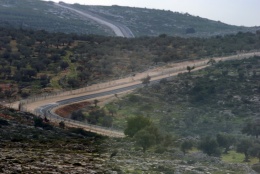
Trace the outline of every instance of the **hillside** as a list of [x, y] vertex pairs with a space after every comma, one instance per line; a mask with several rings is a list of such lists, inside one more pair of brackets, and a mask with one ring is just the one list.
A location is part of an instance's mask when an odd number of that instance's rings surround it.
[[16, 0], [10, 0], [6, 1], [0, 1], [0, 26], [6, 26], [20, 28], [38, 30], [44, 30], [52, 32], [76, 33], [81, 34], [89, 34], [110, 35], [114, 34], [109, 30], [101, 26], [90, 20], [84, 19], [65, 9], [62, 9], [56, 6], [55, 6], [53, 2], [49, 2], [37, 0], [34, 1], [30, 0], [22, 0], [24, 1]]
[[[65, 90], [82, 87], [91, 84], [129, 76], [130, 75], [163, 65], [169, 62], [180, 61], [190, 59], [198, 59], [207, 58], [211, 56], [222, 56], [260, 49], [259, 31], [257, 34], [247, 33], [239, 33], [235, 35], [228, 35], [224, 37], [214, 37], [205, 39], [199, 38], [183, 38], [166, 36], [154, 37], [150, 38], [146, 37], [129, 39], [125, 38], [110, 37], [87, 35], [81, 35], [58, 33], [49, 33], [45, 31], [40, 31], [6, 28], [0, 28], [0, 63], [1, 67], [0, 84], [9, 84], [10, 89], [9, 94], [5, 94], [5, 90], [0, 91], [0, 98], [11, 97], [17, 92], [21, 97], [25, 98], [31, 95], [47, 92], [51, 92], [65, 89]], [[1, 86], [0, 90], [7, 87]]]
[[45, 173], [98, 173], [102, 174], [121, 173], [127, 173], [131, 174], [142, 173], [146, 173], [159, 174], [164, 173], [168, 174], [178, 172], [187, 174], [191, 173], [196, 174], [206, 173], [219, 174], [233, 173], [240, 174], [256, 174], [247, 164], [235, 164], [224, 162], [217, 158], [208, 156], [197, 151], [191, 152], [185, 155], [179, 150], [177, 146], [170, 146], [167, 151], [155, 152], [151, 151], [144, 153], [129, 138], [119, 139], [105, 138], [83, 130], [60, 125], [52, 125], [47, 122], [41, 120], [35, 116], [29, 113], [16, 111], [11, 109], [0, 107], [0, 149], [1, 153], [0, 162], [0, 173], [24, 173], [33, 174], [38, 172]]
[[[74, 5], [69, 6], [89, 13], [112, 23], [115, 23], [123, 27], [128, 27], [133, 32], [136, 37], [141, 36], [157, 36], [161, 34], [165, 34], [173, 36], [182, 36], [186, 37], [195, 36], [206, 37], [216, 35], [220, 35], [233, 33], [250, 31], [255, 32], [258, 28], [232, 26], [223, 23], [189, 15], [190, 14], [184, 14], [168, 11], [149, 9], [114, 6], [109, 7], [97, 6], [85, 6], [74, 4]], [[53, 32], [78, 33], [79, 34], [94, 34], [110, 36], [114, 34], [112, 30], [94, 21], [80, 15], [70, 10], [56, 6], [53, 2], [47, 2], [38, 0], [36, 1], [26, 0], [20, 1], [18, 0], [0, 1], [0, 26], [10, 26], [18, 28], [42, 30]]]
[[[260, 90], [259, 86], [260, 74], [259, 57], [255, 57], [248, 59], [223, 62], [217, 63], [203, 70], [196, 72], [179, 74], [178, 77], [166, 80], [161, 80], [160, 83], [154, 84], [136, 91], [135, 94], [131, 94], [123, 100], [115, 102], [112, 106], [107, 106], [114, 108], [123, 121], [125, 116], [132, 116], [137, 114], [144, 115], [155, 121], [158, 125], [166, 131], [183, 136], [198, 136], [213, 135], [222, 132], [234, 134], [241, 134], [242, 127], [248, 122], [259, 118]], [[118, 123], [124, 123], [119, 120], [116, 119]]]
[[105, 141], [105, 138], [95, 134], [83, 131], [82, 129], [70, 128], [54, 125], [52, 125], [41, 120], [32, 114], [24, 112], [20, 112], [6, 108], [2, 108], [0, 105], [0, 149], [1, 153], [0, 162], [0, 173], [24, 173], [33, 174], [40, 171], [43, 173], [72, 173], [74, 172], [92, 173], [93, 171], [103, 173], [111, 168], [105, 166], [104, 160], [109, 160], [109, 156], [106, 153], [106, 148], [99, 145]]
[[[129, 127], [129, 120], [136, 120], [135, 124], [139, 125], [137, 118], [141, 122], [143, 118], [152, 121], [152, 126], [145, 126], [138, 131], [133, 137], [133, 141], [143, 147], [144, 144], [138, 143], [140, 134], [149, 142], [162, 131], [164, 136], [167, 133], [179, 140], [173, 144], [183, 148], [189, 143], [211, 156], [221, 157], [222, 161], [236, 163], [248, 162], [253, 165], [254, 169], [259, 172], [257, 165], [259, 164], [254, 157], [258, 158], [259, 148], [259, 112], [260, 96], [259, 80], [260, 74], [259, 57], [254, 57], [244, 60], [239, 60], [216, 63], [206, 69], [195, 72], [181, 74], [174, 78], [167, 79], [162, 80], [158, 83], [147, 86], [134, 92], [105, 106], [102, 110], [108, 113], [113, 112], [113, 126], [127, 130]], [[149, 143], [150, 151], [160, 150], [168, 152], [169, 148], [162, 143], [166, 140], [162, 139], [158, 142]], [[86, 118], [92, 118], [92, 113], [85, 112]]]
[[116, 6], [85, 6], [76, 4], [72, 6], [82, 10], [89, 11], [106, 19], [120, 23], [130, 28], [135, 36], [158, 36], [161, 34], [166, 34], [172, 36], [177, 36], [188, 37], [192, 36], [203, 37], [207, 37], [217, 35], [223, 35], [227, 34], [236, 33], [240, 31], [244, 32], [249, 31], [255, 31], [256, 28], [232, 26], [232, 25], [225, 24], [219, 21], [215, 21], [208, 19], [202, 18], [198, 16], [193, 16], [187, 13], [184, 14], [176, 12], [161, 10], [141, 8], [136, 8]]

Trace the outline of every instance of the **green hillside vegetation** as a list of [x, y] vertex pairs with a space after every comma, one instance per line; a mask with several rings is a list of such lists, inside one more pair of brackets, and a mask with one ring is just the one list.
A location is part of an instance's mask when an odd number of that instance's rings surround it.
[[142, 115], [149, 118], [160, 127], [167, 131], [181, 136], [214, 135], [220, 132], [224, 132], [234, 134], [241, 134], [241, 131], [245, 124], [258, 118], [259, 108], [259, 96], [260, 92], [259, 83], [260, 68], [259, 63], [259, 57], [254, 57], [249, 59], [223, 62], [218, 63], [204, 70], [200, 70], [191, 74], [187, 73], [180, 74], [175, 78], [159, 81], [161, 82], [140, 89], [121, 100], [116, 101], [112, 104], [107, 106], [109, 108], [115, 108], [118, 116], [114, 118], [121, 128], [125, 127], [125, 117], [137, 115]]
[[[211, 156], [221, 156], [222, 153], [228, 153], [231, 146], [236, 146], [232, 148], [241, 154], [234, 153], [234, 151], [229, 155], [224, 155], [223, 160], [228, 162], [251, 161], [258, 162], [253, 157], [259, 158], [259, 140], [254, 138], [260, 135], [259, 129], [260, 124], [259, 120], [260, 76], [260, 67], [259, 65], [260, 57], [254, 57], [249, 59], [223, 62], [215, 64], [203, 70], [191, 73], [184, 73], [175, 78], [161, 80], [160, 82], [149, 86], [146, 86], [127, 96], [122, 99], [119, 99], [107, 105], [104, 109], [114, 108], [113, 126], [127, 130], [136, 130], [136, 124], [124, 121], [134, 118], [138, 120], [138, 116], [142, 116], [142, 120], [146, 118], [150, 122], [148, 126], [144, 125], [143, 128], [138, 128], [136, 135], [130, 135], [138, 140], [140, 130], [142, 135], [145, 135], [145, 131], [151, 123], [163, 132], [167, 132], [174, 137], [178, 137], [183, 140], [178, 141], [184, 153], [192, 147], [197, 147], [198, 149]], [[158, 135], [150, 130], [150, 135]], [[183, 144], [190, 141], [193, 145]], [[135, 123], [140, 124], [141, 119]], [[152, 143], [151, 146], [155, 145], [157, 143]]]
[[[112, 22], [124, 25], [131, 29], [135, 36], [157, 36], [161, 34], [166, 34], [172, 36], [181, 36], [188, 37], [193, 36], [206, 37], [218, 35], [234, 34], [240, 31], [245, 32], [249, 31], [254, 33], [257, 29], [257, 27], [242, 27], [234, 26], [215, 21], [193, 16], [188, 14], [183, 14], [175, 12], [161, 10], [113, 6], [109, 7], [99, 6], [86, 6], [75, 4], [72, 6], [83, 11], [86, 10], [92, 12], [92, 13]], [[42, 30], [53, 32], [75, 33], [80, 34], [95, 34], [108, 36], [115, 35], [110, 29], [70, 11], [57, 6], [52, 1], [47, 1], [49, 2], [37, 0], [33, 1], [29, 0], [4, 0], [0, 2], [0, 26], [9, 26], [18, 28]]]
[[43, 88], [49, 88], [53, 90], [77, 88], [99, 82], [131, 75], [169, 62], [191, 59], [207, 58], [213, 56], [222, 56], [244, 51], [259, 49], [260, 45], [259, 31], [257, 34], [247, 33], [239, 33], [235, 35], [228, 35], [224, 37], [219, 36], [206, 39], [196, 38], [184, 38], [165, 36], [150, 38], [146, 37], [130, 39], [89, 35], [83, 35], [56, 33], [51, 33], [41, 30], [37, 31], [29, 30], [5, 28], [0, 28], [0, 38], [1, 36], [0, 47], [1, 83], [8, 83], [18, 87], [18, 92], [24, 97], [34, 93], [41, 93]]

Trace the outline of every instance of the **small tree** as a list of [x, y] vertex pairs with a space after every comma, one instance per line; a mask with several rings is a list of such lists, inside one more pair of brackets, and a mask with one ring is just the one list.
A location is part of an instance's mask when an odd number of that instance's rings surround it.
[[131, 117], [127, 119], [127, 127], [124, 132], [126, 136], [127, 134], [129, 137], [133, 137], [136, 133], [142, 129], [143, 129], [147, 126], [150, 126], [151, 125], [151, 121], [147, 118], [142, 116], [134, 116], [136, 117]]
[[210, 59], [207, 63], [208, 64], [213, 65], [217, 62], [213, 59]]
[[94, 102], [95, 107], [97, 107], [97, 105], [99, 102], [99, 100], [95, 99]]
[[200, 143], [198, 148], [210, 156], [220, 156], [221, 152], [219, 148], [219, 146], [216, 140], [210, 137], [207, 137], [203, 139]]
[[151, 77], [148, 75], [147, 77], [142, 79], [141, 82], [142, 80], [142, 84], [147, 85], [150, 83]]
[[63, 129], [65, 128], [65, 124], [62, 120], [59, 124], [59, 126], [62, 130]]
[[258, 143], [254, 143], [252, 147], [248, 150], [250, 155], [253, 157], [259, 158], [258, 159], [260, 164], [260, 144]]
[[237, 146], [237, 152], [242, 153], [244, 153], [245, 157], [244, 162], [249, 162], [249, 150], [252, 146], [252, 142], [248, 139], [243, 139]]
[[156, 136], [154, 135], [146, 129], [142, 129], [144, 130], [140, 130], [139, 133], [138, 131], [134, 137], [136, 141], [136, 144], [141, 146], [143, 148], [143, 152], [146, 152], [147, 149], [153, 145], [156, 144]]
[[221, 134], [217, 134], [217, 141], [220, 147], [226, 148], [225, 149], [224, 153], [227, 154], [230, 149], [230, 146], [234, 144], [235, 142], [235, 138], [232, 136], [227, 134], [219, 133]]
[[192, 67], [188, 66], [187, 67], [188, 73], [192, 72], [190, 71], [196, 68], [195, 67], [195, 66]]
[[255, 120], [254, 122], [250, 122], [246, 124], [246, 126], [242, 129], [242, 133], [245, 134], [253, 136], [255, 136], [257, 139], [260, 134], [260, 120]]
[[53, 128], [53, 126], [47, 123], [45, 123], [43, 119], [39, 117], [35, 117], [34, 120], [34, 126], [36, 127], [40, 127], [46, 130], [52, 130]]
[[192, 141], [188, 140], [184, 140], [186, 141], [182, 142], [181, 146], [181, 150], [185, 155], [187, 152], [187, 151], [192, 149], [193, 145]]
[[102, 120], [105, 118], [103, 117], [106, 117], [104, 110], [94, 110], [88, 113], [90, 114], [87, 117], [87, 121], [92, 124], [106, 124], [109, 122], [111, 123], [108, 125], [112, 125], [112, 120], [110, 118], [106, 120]]
[[144, 129], [151, 134], [155, 136], [156, 144], [158, 144], [163, 143], [164, 139], [164, 138], [161, 133], [158, 127], [151, 123], [150, 125], [145, 127]]
[[107, 108], [109, 113], [109, 115], [110, 113], [113, 118], [114, 114], [116, 114], [116, 109], [113, 107], [111, 106]]

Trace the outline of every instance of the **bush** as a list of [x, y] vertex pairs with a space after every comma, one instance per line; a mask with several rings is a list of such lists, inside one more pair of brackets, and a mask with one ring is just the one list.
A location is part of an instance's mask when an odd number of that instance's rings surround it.
[[156, 147], [155, 152], [156, 153], [162, 154], [163, 153], [167, 150], [166, 147], [160, 145]]
[[156, 136], [150, 132], [147, 131], [149, 130], [143, 129], [139, 131], [138, 131], [135, 136], [136, 144], [141, 146], [143, 148], [143, 152], [146, 152], [147, 149], [155, 144], [156, 144]]
[[3, 125], [1, 126], [5, 126], [9, 125], [8, 121], [4, 120], [0, 118], [0, 126]]
[[59, 126], [62, 130], [63, 129], [65, 128], [65, 124], [62, 120], [59, 124]]
[[143, 129], [147, 126], [150, 126], [151, 125], [151, 121], [147, 118], [142, 116], [134, 116], [136, 117], [131, 117], [127, 119], [127, 127], [124, 132], [126, 136], [127, 135], [131, 137], [133, 137], [136, 133], [142, 129]]
[[182, 142], [181, 146], [181, 150], [185, 155], [189, 149], [190, 150], [191, 150], [193, 146], [193, 142], [189, 140], [185, 140], [187, 141]]
[[53, 128], [53, 126], [47, 123], [44, 123], [42, 118], [38, 117], [35, 117], [34, 120], [34, 126], [36, 127], [40, 127], [46, 130], [52, 130]]
[[203, 139], [200, 143], [198, 148], [210, 156], [215, 156], [217, 157], [221, 155], [221, 151], [218, 144], [216, 140], [210, 137], [207, 137]]
[[130, 95], [128, 100], [133, 103], [136, 103], [140, 101], [141, 100], [139, 96], [135, 95]]
[[72, 111], [71, 118], [71, 119], [79, 121], [85, 121], [86, 118], [85, 117], [81, 110], [73, 112]]

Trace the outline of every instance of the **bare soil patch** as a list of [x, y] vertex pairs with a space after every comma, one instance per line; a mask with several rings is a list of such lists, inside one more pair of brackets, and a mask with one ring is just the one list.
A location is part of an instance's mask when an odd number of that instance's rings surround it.
[[67, 118], [71, 115], [72, 112], [79, 110], [85, 107], [90, 105], [91, 103], [87, 101], [85, 102], [76, 103], [64, 106], [57, 109], [55, 111], [56, 114], [62, 117]]

